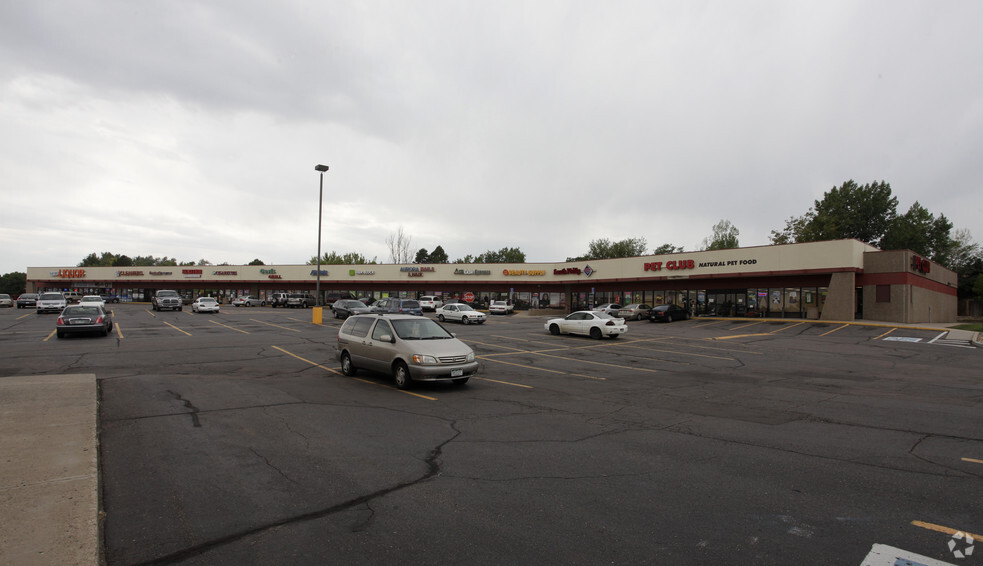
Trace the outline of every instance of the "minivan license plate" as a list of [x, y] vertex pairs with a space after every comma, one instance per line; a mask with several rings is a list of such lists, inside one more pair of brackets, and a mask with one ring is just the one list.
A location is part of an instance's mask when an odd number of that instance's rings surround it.
[[456, 370], [452, 370], [451, 375], [453, 377], [459, 377], [463, 375], [463, 370], [461, 369], [454, 369]]

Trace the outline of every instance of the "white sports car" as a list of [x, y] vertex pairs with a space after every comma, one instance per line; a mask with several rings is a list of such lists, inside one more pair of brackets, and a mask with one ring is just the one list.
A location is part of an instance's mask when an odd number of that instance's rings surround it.
[[453, 303], [444, 305], [436, 309], [437, 319], [442, 322], [446, 320], [454, 320], [466, 324], [476, 323], [481, 324], [485, 321], [486, 317], [485, 313], [474, 310], [470, 305], [459, 303]]
[[545, 329], [554, 335], [565, 334], [579, 334], [588, 335], [596, 339], [600, 339], [604, 336], [615, 338], [627, 332], [628, 328], [624, 319], [613, 317], [604, 312], [584, 311], [578, 311], [561, 318], [551, 319], [545, 323]]

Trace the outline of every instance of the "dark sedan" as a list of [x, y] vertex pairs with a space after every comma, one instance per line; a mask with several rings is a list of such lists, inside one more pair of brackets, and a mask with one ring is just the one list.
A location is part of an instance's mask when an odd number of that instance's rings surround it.
[[103, 336], [107, 336], [113, 329], [112, 319], [100, 306], [91, 306], [73, 305], [64, 308], [57, 320], [56, 327], [56, 334], [57, 338], [63, 338], [69, 334], [84, 333], [99, 333]]
[[34, 293], [22, 293], [17, 300], [17, 308], [36, 308], [36, 303], [38, 298], [38, 294]]
[[372, 309], [362, 302], [358, 300], [345, 299], [335, 300], [332, 306], [335, 316], [335, 318], [346, 318], [354, 314], [366, 314], [372, 312]]
[[659, 305], [649, 309], [647, 312], [647, 317], [650, 322], [671, 322], [675, 320], [686, 320], [689, 316], [688, 312], [684, 308], [674, 304], [667, 305]]

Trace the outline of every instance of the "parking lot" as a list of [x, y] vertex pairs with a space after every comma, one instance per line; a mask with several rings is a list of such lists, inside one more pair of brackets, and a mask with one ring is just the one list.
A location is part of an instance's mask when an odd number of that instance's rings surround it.
[[[402, 392], [384, 375], [342, 376], [334, 348], [339, 320], [311, 324], [311, 310], [222, 307], [222, 313], [152, 312], [147, 304], [112, 305], [117, 330], [108, 337], [54, 338], [55, 317], [12, 308], [0, 312], [0, 376], [95, 373], [100, 383], [100, 442], [106, 558], [108, 565], [139, 564], [511, 563], [614, 564], [859, 564], [877, 543], [952, 562], [954, 533], [983, 533], [983, 382], [979, 368], [983, 351], [930, 329], [801, 321], [699, 319], [663, 324], [632, 322], [628, 333], [617, 340], [549, 335], [542, 316], [493, 316], [483, 325], [444, 324], [478, 354], [480, 372], [462, 387], [423, 384]], [[960, 562], [983, 563], [983, 551]]]

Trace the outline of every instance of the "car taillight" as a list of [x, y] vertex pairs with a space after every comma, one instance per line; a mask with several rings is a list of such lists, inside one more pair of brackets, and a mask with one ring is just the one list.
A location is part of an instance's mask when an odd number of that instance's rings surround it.
[[57, 325], [64, 325], [65, 323], [63, 317], [59, 316], [57, 320]]
[[613, 326], [616, 324], [611, 320], [610, 320], [605, 323], [606, 326]]
[[95, 322], [97, 324], [101, 324], [103, 321], [103, 316], [98, 316]]

